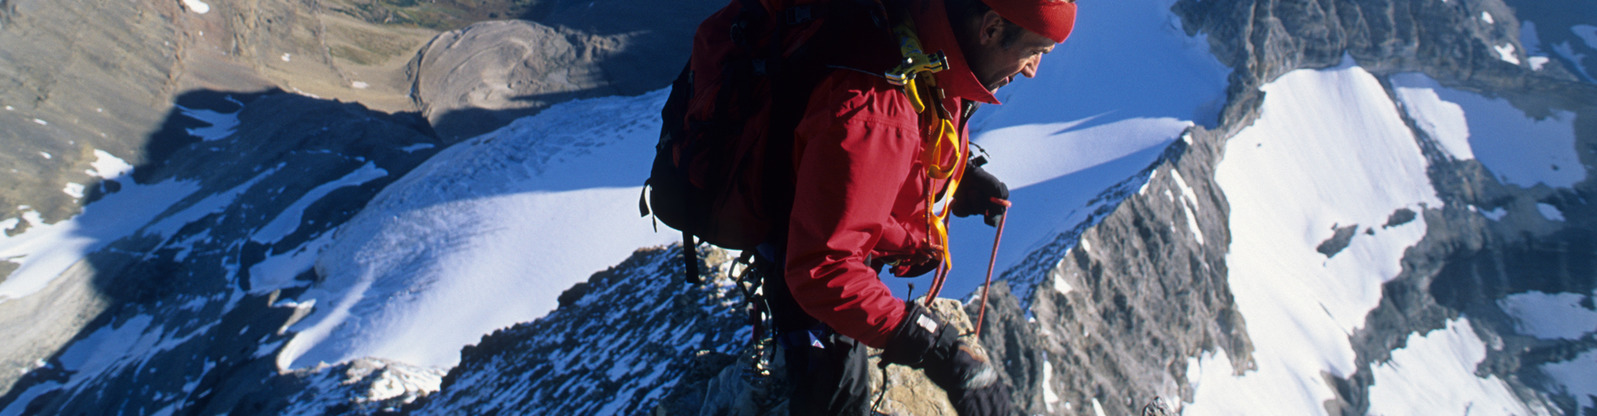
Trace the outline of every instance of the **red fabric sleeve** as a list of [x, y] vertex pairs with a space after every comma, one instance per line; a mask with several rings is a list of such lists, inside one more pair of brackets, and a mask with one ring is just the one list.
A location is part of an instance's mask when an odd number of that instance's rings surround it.
[[884, 347], [903, 315], [904, 303], [895, 297], [865, 260], [880, 243], [892, 246], [904, 246], [906, 241], [882, 241], [884, 236], [890, 239], [907, 239], [903, 224], [892, 216], [904, 185], [914, 166], [920, 147], [916, 116], [903, 95], [866, 77], [843, 75], [822, 83], [803, 121], [795, 132], [796, 194], [789, 229], [786, 280], [795, 299], [807, 313], [841, 333], [873, 347]]

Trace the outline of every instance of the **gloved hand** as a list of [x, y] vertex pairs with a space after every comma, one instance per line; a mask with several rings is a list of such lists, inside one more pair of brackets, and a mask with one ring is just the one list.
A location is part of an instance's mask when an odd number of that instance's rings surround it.
[[882, 359], [888, 362], [923, 369], [928, 378], [944, 390], [960, 415], [1009, 415], [1014, 413], [1008, 386], [999, 381], [997, 371], [988, 361], [986, 356], [958, 339], [957, 331], [917, 302], [909, 300], [906, 304], [906, 314], [882, 354]]
[[955, 216], [964, 217], [981, 214], [988, 225], [995, 227], [1009, 205], [994, 200], [1008, 201], [1010, 191], [1004, 183], [978, 165], [973, 163], [967, 166], [959, 186], [956, 190], [950, 209]]
[[911, 255], [897, 256], [883, 259], [887, 265], [891, 266], [889, 270], [895, 277], [916, 277], [937, 269], [942, 263], [942, 250], [936, 247], [923, 247]]

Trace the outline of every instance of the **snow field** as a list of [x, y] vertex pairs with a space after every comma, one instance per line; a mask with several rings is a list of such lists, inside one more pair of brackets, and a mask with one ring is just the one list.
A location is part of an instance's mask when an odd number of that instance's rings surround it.
[[[1499, 307], [1516, 321], [1516, 332], [1544, 339], [1580, 340], [1597, 332], [1597, 311], [1582, 305], [1597, 296], [1597, 292], [1589, 294], [1567, 293], [1546, 293], [1533, 291], [1510, 295], [1498, 301]], [[1573, 396], [1582, 409], [1597, 406], [1593, 399], [1597, 394], [1597, 352], [1587, 351], [1568, 360], [1541, 365], [1539, 370], [1561, 386], [1565, 393]]]
[[[656, 234], [649, 218], [639, 218], [637, 204], [658, 137], [658, 113], [667, 89], [635, 97], [612, 97], [568, 102], [443, 151], [381, 192], [361, 213], [347, 222], [314, 260], [322, 280], [300, 297], [299, 302], [316, 301], [317, 309], [290, 330], [297, 333], [277, 359], [281, 368], [298, 368], [370, 356], [433, 367], [450, 367], [458, 362], [460, 348], [499, 328], [541, 317], [556, 306], [556, 298], [563, 290], [626, 258], [637, 248], [680, 241], [679, 233], [664, 227]], [[303, 268], [314, 252], [283, 253], [256, 266], [288, 271]], [[274, 285], [260, 279], [255, 290], [270, 291]], [[276, 285], [294, 284], [280, 272]]]
[[1374, 381], [1369, 390], [1370, 406], [1368, 413], [1374, 415], [1422, 415], [1426, 414], [1491, 415], [1548, 415], [1548, 411], [1542, 408], [1532, 409], [1519, 401], [1505, 383], [1494, 375], [1483, 378], [1476, 376], [1475, 368], [1486, 356], [1486, 346], [1473, 330], [1468, 318], [1447, 321], [1447, 327], [1423, 334], [1411, 333], [1404, 347], [1393, 351], [1389, 360], [1372, 366]]
[[1498, 301], [1499, 308], [1517, 321], [1516, 329], [1519, 333], [1545, 339], [1559, 339], [1576, 340], [1597, 331], [1597, 312], [1580, 304], [1585, 300], [1597, 296], [1597, 292], [1587, 295], [1572, 293], [1546, 293], [1534, 291], [1510, 295]]
[[327, 195], [336, 190], [346, 187], [359, 185], [388, 175], [387, 171], [377, 167], [373, 162], [368, 162], [361, 167], [339, 179], [320, 185], [304, 194], [299, 200], [292, 204], [276, 217], [259, 229], [251, 236], [251, 240], [262, 243], [272, 244], [293, 233], [300, 225], [304, 210]]
[[[100, 375], [131, 366], [138, 372], [144, 371], [153, 353], [180, 347], [194, 337], [207, 333], [217, 325], [216, 321], [182, 333], [177, 330], [152, 325], [155, 318], [149, 315], [138, 315], [126, 320], [102, 327], [84, 338], [74, 342], [57, 357], [62, 370], [87, 376], [73, 377], [63, 383], [59, 382], [40, 383], [22, 392], [17, 400], [0, 409], [0, 415], [18, 415], [27, 413], [25, 407], [35, 398], [53, 391], [79, 389], [84, 385], [100, 381]], [[205, 362], [200, 373], [187, 375], [192, 382], [184, 384], [181, 395], [192, 393], [205, 373], [214, 368], [214, 364]], [[172, 396], [156, 396], [153, 400], [159, 401], [176, 398]], [[167, 409], [173, 409], [183, 403], [175, 403]], [[152, 372], [158, 369], [150, 368]]]
[[[1380, 302], [1381, 284], [1400, 273], [1403, 250], [1422, 239], [1426, 228], [1423, 218], [1390, 228], [1380, 228], [1395, 210], [1442, 206], [1424, 173], [1428, 163], [1376, 77], [1344, 60], [1343, 65], [1326, 70], [1295, 70], [1264, 86], [1266, 97], [1258, 120], [1229, 141], [1215, 178], [1229, 199], [1232, 240], [1228, 257], [1230, 287], [1254, 342], [1253, 368], [1238, 376], [1232, 363], [1222, 354], [1204, 356], [1192, 364], [1196, 394], [1185, 415], [1324, 414], [1323, 402], [1336, 396], [1322, 375], [1345, 377], [1357, 370], [1348, 336], [1363, 324], [1365, 315]], [[1328, 258], [1315, 247], [1333, 236], [1335, 227], [1356, 226], [1360, 229], [1345, 249]]]
[[[1597, 401], [1593, 401], [1597, 394], [1597, 369], [1597, 351], [1587, 351], [1567, 361], [1542, 365], [1542, 372], [1563, 385], [1566, 394], [1573, 396], [1582, 409], [1597, 407]], [[1593, 414], [1583, 410], [1581, 414], [1571, 416], [1588, 416]]]
[[1503, 99], [1492, 99], [1443, 87], [1425, 75], [1416, 73], [1394, 74], [1390, 80], [1396, 96], [1407, 114], [1452, 157], [1459, 160], [1477, 159], [1503, 182], [1528, 188], [1540, 183], [1555, 187], [1568, 188], [1585, 179], [1587, 173], [1575, 148], [1574, 113], [1559, 111], [1544, 120], [1532, 119]]

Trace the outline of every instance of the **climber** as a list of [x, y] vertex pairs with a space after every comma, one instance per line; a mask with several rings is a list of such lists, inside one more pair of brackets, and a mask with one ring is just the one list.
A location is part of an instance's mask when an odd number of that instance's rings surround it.
[[[1017, 75], [1035, 76], [1041, 57], [1070, 35], [1077, 10], [1073, 0], [909, 0], [907, 13], [923, 50], [944, 52], [947, 67], [921, 85], [926, 103], [920, 112], [904, 89], [880, 75], [838, 69], [829, 73], [815, 90], [794, 134], [795, 196], [785, 238], [758, 248], [762, 258], [781, 259], [765, 286], [794, 390], [789, 403], [794, 414], [865, 414], [869, 409], [865, 345], [883, 349], [884, 361], [923, 369], [927, 376], [946, 391], [961, 415], [1012, 414], [1008, 387], [1002, 383], [988, 358], [957, 340], [958, 334], [919, 302], [898, 300], [877, 276], [885, 266], [901, 277], [923, 274], [946, 261], [946, 235], [932, 202], [952, 188], [954, 215], [984, 215], [990, 224], [1003, 213], [1008, 187], [967, 160], [968, 132], [966, 122], [978, 103], [999, 103], [993, 94]], [[944, 139], [954, 140], [951, 146], [933, 146]]]

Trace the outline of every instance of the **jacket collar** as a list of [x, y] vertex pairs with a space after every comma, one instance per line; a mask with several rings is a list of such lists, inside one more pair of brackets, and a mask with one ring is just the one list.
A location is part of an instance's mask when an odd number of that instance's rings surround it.
[[943, 51], [948, 61], [949, 69], [934, 74], [938, 84], [949, 96], [992, 104], [999, 104], [998, 99], [980, 83], [971, 70], [955, 37], [943, 0], [920, 0], [911, 2], [911, 13], [916, 25], [920, 42], [927, 51]]

